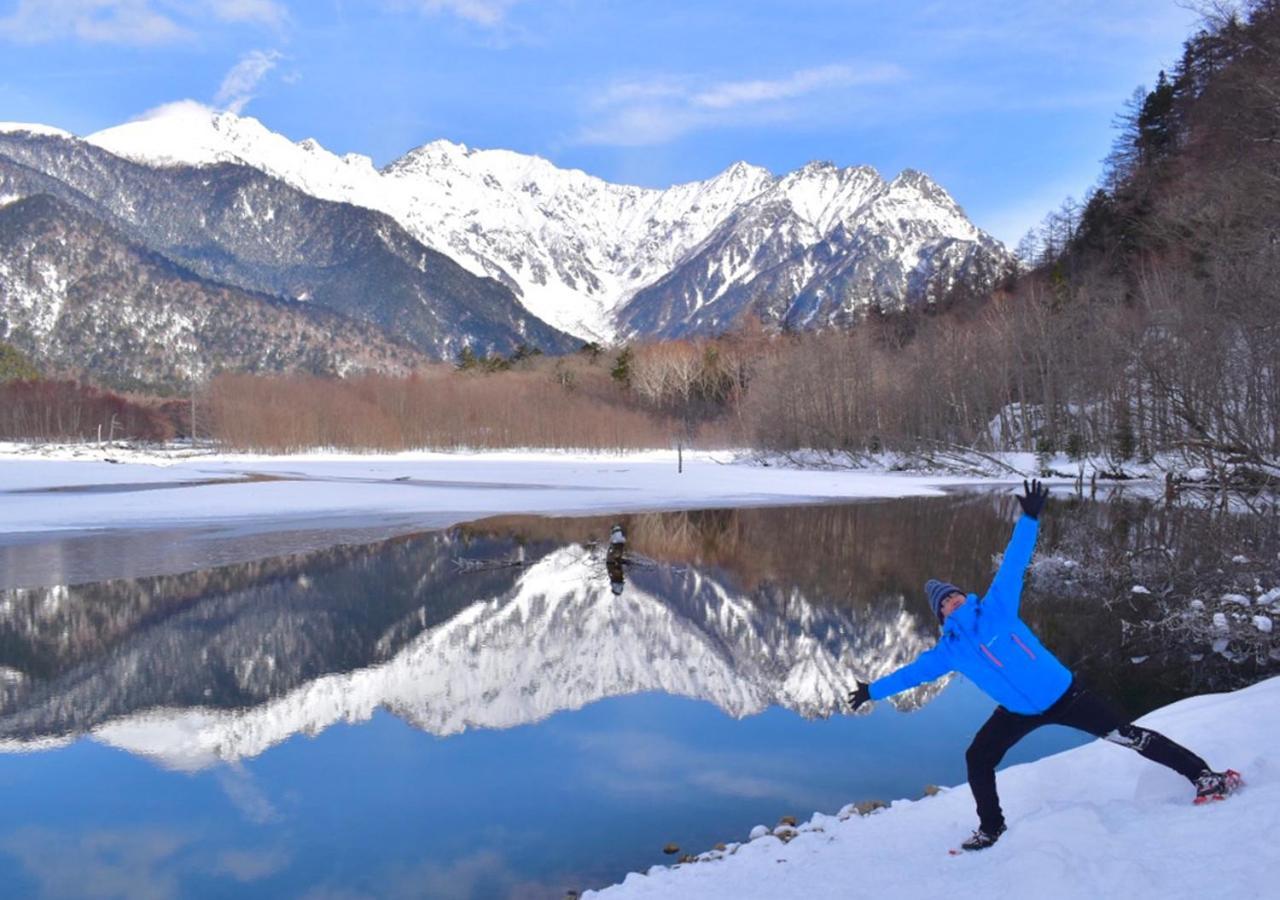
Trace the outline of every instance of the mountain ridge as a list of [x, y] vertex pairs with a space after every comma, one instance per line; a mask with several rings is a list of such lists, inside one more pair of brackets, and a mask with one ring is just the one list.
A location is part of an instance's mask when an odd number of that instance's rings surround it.
[[[385, 212], [422, 243], [450, 256], [474, 274], [492, 277], [511, 289], [532, 315], [583, 339], [612, 340], [652, 336], [628, 323], [672, 317], [672, 303], [662, 316], [637, 314], [647, 298], [635, 299], [665, 278], [697, 280], [688, 263], [706, 264], [696, 251], [736, 216], [751, 214], [763, 222], [778, 199], [788, 200], [792, 211], [770, 230], [776, 240], [752, 241], [753, 251], [777, 246], [779, 254], [757, 262], [750, 273], [722, 269], [704, 276], [742, 292], [768, 295], [771, 309], [796, 298], [784, 294], [795, 278], [750, 286], [742, 278], [776, 267], [804, 249], [812, 251], [837, 229], [854, 236], [876, 233], [893, 224], [889, 218], [868, 222], [858, 216], [871, 189], [899, 197], [894, 216], [919, 223], [912, 240], [887, 248], [900, 256], [885, 263], [891, 274], [854, 280], [835, 302], [846, 314], [828, 317], [834, 322], [852, 320], [869, 305], [902, 306], [923, 299], [920, 282], [933, 274], [927, 256], [948, 241], [966, 243], [965, 256], [992, 257], [991, 264], [977, 267], [982, 281], [1013, 259], [999, 242], [977, 229], [942, 187], [917, 170], [905, 169], [888, 182], [868, 165], [841, 167], [819, 160], [780, 176], [740, 160], [710, 178], [658, 189], [611, 183], [578, 169], [561, 169], [542, 157], [498, 149], [477, 149], [442, 139], [430, 141], [377, 169], [367, 155], [331, 153], [311, 137], [295, 143], [252, 118], [214, 112], [191, 102], [164, 107], [153, 116], [91, 134], [84, 140], [143, 165], [206, 165], [230, 161], [253, 166], [311, 195]], [[660, 337], [675, 337], [727, 328], [723, 315], [713, 322], [684, 318], [668, 323]], [[877, 246], [860, 236], [840, 244], [843, 251], [855, 250], [867, 269]]]
[[376, 329], [329, 310], [212, 282], [120, 234], [113, 226], [77, 210], [51, 194], [34, 193], [0, 205], [0, 297], [4, 297], [5, 340], [66, 370], [85, 368], [115, 384], [177, 384], [208, 375], [220, 364], [252, 371], [298, 370], [328, 375], [371, 370], [407, 373], [425, 360], [418, 352], [383, 337]]
[[[150, 168], [125, 160], [80, 139], [13, 126], [0, 130], [0, 196], [48, 193], [122, 232], [128, 238], [217, 284], [323, 307], [382, 330], [382, 340], [410, 344], [427, 358], [452, 358], [465, 343], [480, 351], [509, 352], [521, 343], [534, 344], [554, 353], [574, 348], [575, 341], [531, 316], [501, 284], [469, 274], [449, 257], [421, 244], [383, 213], [313, 197], [251, 167], [226, 161], [199, 169], [183, 166]], [[0, 315], [8, 308], [8, 297], [0, 294]]]

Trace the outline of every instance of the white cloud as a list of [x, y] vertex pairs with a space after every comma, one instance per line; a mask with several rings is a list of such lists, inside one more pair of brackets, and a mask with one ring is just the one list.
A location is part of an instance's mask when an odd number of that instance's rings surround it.
[[211, 12], [218, 19], [225, 22], [257, 24], [277, 28], [283, 26], [289, 19], [288, 13], [283, 4], [272, 0], [206, 0]]
[[188, 37], [190, 32], [172, 18], [151, 8], [149, 0], [21, 0], [12, 14], [0, 20], [0, 37], [24, 43], [38, 43], [70, 37], [93, 43], [117, 43], [142, 45], [168, 43]]
[[573, 740], [588, 759], [608, 760], [607, 765], [586, 767], [578, 773], [602, 790], [624, 796], [672, 797], [686, 795], [691, 787], [722, 796], [746, 799], [774, 799], [799, 806], [816, 808], [824, 802], [822, 795], [785, 772], [783, 777], [775, 777], [780, 769], [775, 760], [750, 752], [712, 752], [679, 742], [666, 736], [634, 731], [586, 733], [575, 735]]
[[432, 14], [450, 14], [475, 24], [491, 28], [501, 26], [505, 21], [509, 10], [523, 0], [399, 0], [398, 6], [410, 5]]
[[798, 70], [779, 78], [725, 81], [699, 85], [695, 79], [660, 76], [651, 79], [619, 82], [606, 87], [592, 98], [589, 105], [595, 120], [580, 129], [575, 143], [626, 146], [645, 146], [666, 143], [692, 131], [721, 127], [775, 123], [796, 119], [801, 114], [797, 102], [803, 98], [859, 87], [891, 83], [906, 77], [900, 66], [886, 64], [866, 65], [835, 64]]
[[191, 39], [211, 21], [282, 27], [288, 19], [286, 8], [276, 0], [196, 0], [184, 3], [158, 2], [154, 0], [20, 0], [13, 12], [0, 20], [0, 38], [23, 43], [40, 43], [69, 39], [92, 43], [139, 45], [168, 44]]
[[243, 883], [257, 881], [275, 874], [288, 866], [291, 861], [291, 856], [280, 848], [266, 850], [230, 850], [222, 852], [216, 857], [212, 869], [215, 874], [224, 875]]
[[45, 898], [83, 897], [89, 887], [99, 897], [125, 897], [163, 900], [180, 895], [173, 858], [190, 842], [189, 838], [159, 830], [125, 828], [77, 833], [27, 827], [6, 835], [0, 843], [0, 848], [17, 858]]
[[231, 802], [249, 822], [262, 825], [279, 821], [281, 815], [245, 767], [237, 765], [231, 765], [218, 771], [217, 779], [220, 787]]
[[692, 100], [696, 105], [714, 109], [725, 109], [739, 106], [793, 98], [822, 89], [896, 81], [903, 73], [897, 66], [881, 65], [858, 69], [848, 65], [837, 64], [801, 70], [778, 80], [752, 80], [720, 83], [695, 95]]
[[282, 57], [281, 53], [275, 50], [267, 51], [253, 50], [243, 56], [226, 74], [215, 97], [214, 103], [218, 107], [238, 115], [254, 97], [256, 89], [265, 77], [277, 64]]

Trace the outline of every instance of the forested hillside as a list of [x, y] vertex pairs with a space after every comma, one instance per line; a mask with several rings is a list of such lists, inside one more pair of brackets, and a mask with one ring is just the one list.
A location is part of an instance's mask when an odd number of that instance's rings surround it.
[[1244, 14], [1210, 19], [1188, 42], [1174, 71], [1157, 75], [1154, 89], [1140, 90], [1118, 119], [1119, 133], [1098, 180], [1082, 205], [1068, 199], [1018, 248], [1028, 268], [985, 302], [956, 305], [921, 315], [887, 317], [849, 335], [820, 337], [797, 351], [781, 350], [753, 383], [747, 405], [759, 441], [778, 448], [809, 446], [856, 450], [929, 441], [1110, 456], [1117, 464], [1164, 450], [1185, 450], [1213, 468], [1237, 463], [1274, 476], [1280, 399], [1275, 362], [1280, 355], [1280, 308], [1278, 302], [1280, 196], [1280, 3], [1252, 2]]

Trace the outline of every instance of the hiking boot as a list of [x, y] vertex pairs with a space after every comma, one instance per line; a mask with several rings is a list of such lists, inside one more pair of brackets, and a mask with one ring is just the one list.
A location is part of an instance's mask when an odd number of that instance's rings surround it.
[[974, 831], [970, 838], [961, 844], [962, 849], [968, 851], [975, 851], [985, 849], [993, 845], [1006, 830], [1006, 825], [1002, 825], [991, 833], [980, 828]]
[[1196, 780], [1196, 796], [1193, 802], [1198, 805], [1213, 801], [1223, 800], [1227, 796], [1236, 791], [1243, 785], [1242, 777], [1237, 771], [1229, 769], [1221, 773], [1204, 770]]

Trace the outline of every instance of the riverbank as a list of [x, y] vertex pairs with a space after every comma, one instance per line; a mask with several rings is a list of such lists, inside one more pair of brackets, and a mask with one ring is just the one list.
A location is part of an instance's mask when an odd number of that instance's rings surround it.
[[695, 508], [753, 506], [938, 495], [947, 487], [986, 482], [1020, 483], [1010, 473], [1003, 478], [838, 469], [808, 469], [764, 465], [726, 453], [658, 451], [616, 454], [521, 451], [457, 453], [413, 452], [387, 455], [327, 453], [274, 456], [195, 454], [178, 450], [144, 451], [74, 445], [50, 448], [0, 444], [0, 534], [113, 529], [136, 529], [235, 523], [237, 527], [283, 530], [305, 523], [375, 523], [392, 518], [406, 527], [441, 527], [484, 516], [517, 513], [560, 515]]
[[1186, 780], [1102, 740], [1000, 773], [1000, 790], [1010, 830], [992, 850], [957, 857], [947, 854], [975, 827], [971, 795], [964, 784], [925, 799], [899, 802], [866, 816], [818, 814], [795, 829], [779, 828], [789, 840], [770, 834], [701, 855], [699, 861], [630, 875], [620, 884], [584, 896], [612, 900], [677, 897], [705, 898], [873, 896], [932, 899], [958, 890], [990, 898], [1035, 895], [1045, 897], [1259, 897], [1271, 894], [1275, 882], [1273, 836], [1280, 827], [1280, 677], [1231, 693], [1192, 697], [1156, 711], [1138, 721], [1190, 746], [1217, 768], [1234, 767], [1243, 773], [1247, 788], [1226, 802], [1196, 807]]

